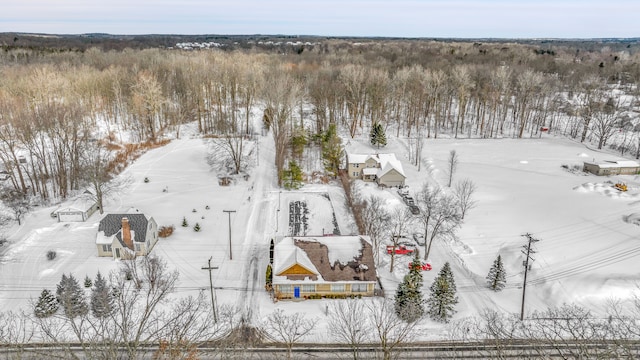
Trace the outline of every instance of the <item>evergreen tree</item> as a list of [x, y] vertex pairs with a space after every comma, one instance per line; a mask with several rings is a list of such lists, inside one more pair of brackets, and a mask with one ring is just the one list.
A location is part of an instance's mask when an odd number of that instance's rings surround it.
[[387, 143], [385, 130], [381, 124], [377, 122], [375, 122], [372, 126], [370, 133], [370, 142], [373, 146], [377, 146], [378, 148], [381, 146], [386, 146]]
[[421, 268], [421, 264], [416, 251], [416, 254], [411, 264], [409, 273], [404, 277], [403, 282], [399, 284], [396, 292], [395, 303], [395, 310], [397, 315], [405, 321], [412, 322], [422, 317], [424, 313], [424, 301], [421, 290], [423, 283]]
[[193, 229], [195, 232], [199, 232], [201, 229], [200, 225], [198, 224], [200, 223], [196, 223], [193, 228]]
[[57, 294], [58, 301], [62, 307], [65, 314], [68, 318], [74, 318], [78, 316], [85, 316], [88, 312], [88, 307], [84, 293], [77, 280], [71, 273], [68, 277], [63, 274], [61, 281], [58, 285]]
[[333, 177], [337, 177], [344, 155], [344, 151], [341, 140], [337, 133], [335, 124], [331, 124], [322, 139], [322, 148], [323, 164], [326, 172]]
[[297, 163], [293, 159], [289, 163], [289, 168], [283, 171], [283, 176], [282, 176], [284, 187], [287, 189], [298, 189], [302, 186], [303, 178], [303, 174], [301, 169]]
[[84, 287], [86, 288], [90, 288], [93, 284], [92, 285], [92, 281], [88, 276], [88, 274], [85, 278], [84, 283]]
[[181, 227], [187, 227], [188, 225], [188, 223], [186, 217], [183, 217], [183, 220], [181, 225], [183, 226]]
[[95, 281], [95, 285], [93, 289], [91, 294], [90, 305], [93, 316], [97, 318], [103, 318], [109, 315], [113, 310], [114, 305], [113, 304], [114, 297], [112, 292], [110, 291], [106, 281], [98, 271]]
[[500, 255], [498, 255], [493, 264], [486, 278], [488, 285], [492, 290], [496, 291], [500, 291], [505, 287], [506, 283], [506, 272]]
[[455, 281], [448, 262], [447, 262], [440, 271], [430, 288], [430, 296], [427, 301], [427, 314], [434, 320], [448, 322], [455, 312], [454, 306], [458, 303], [458, 299], [456, 295], [456, 288]]
[[44, 289], [41, 294], [36, 304], [34, 311], [35, 316], [39, 318], [44, 318], [49, 317], [53, 315], [57, 312], [58, 308], [58, 303], [56, 298], [53, 293], [46, 289]]

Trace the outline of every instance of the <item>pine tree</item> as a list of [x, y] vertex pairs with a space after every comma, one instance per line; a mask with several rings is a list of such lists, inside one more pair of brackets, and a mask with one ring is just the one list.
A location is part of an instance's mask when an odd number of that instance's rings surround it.
[[506, 272], [500, 255], [498, 255], [489, 271], [489, 272], [486, 278], [488, 285], [492, 290], [497, 291], [501, 291], [505, 287], [506, 283]]
[[188, 223], [186, 217], [183, 217], [182, 226], [184, 227], [188, 227]]
[[342, 146], [342, 141], [337, 133], [335, 124], [331, 124], [322, 139], [322, 152], [324, 169], [330, 176], [337, 177], [344, 155], [344, 150]]
[[423, 283], [421, 268], [421, 264], [416, 251], [416, 255], [411, 264], [409, 273], [404, 277], [403, 282], [399, 284], [396, 292], [395, 303], [395, 310], [397, 315], [404, 320], [410, 322], [416, 321], [424, 315], [424, 301], [421, 290]]
[[377, 146], [378, 148], [381, 146], [386, 146], [387, 143], [385, 130], [381, 124], [377, 122], [375, 122], [372, 126], [370, 133], [370, 142], [373, 146]]
[[84, 287], [86, 288], [90, 288], [93, 284], [92, 285], [92, 281], [88, 276], [88, 274], [85, 278], [84, 283]]
[[92, 290], [90, 302], [90, 305], [93, 316], [97, 318], [103, 318], [109, 315], [113, 310], [114, 305], [113, 304], [114, 297], [112, 292], [110, 291], [106, 281], [98, 271], [95, 281], [95, 286]]
[[201, 229], [200, 225], [198, 224], [200, 223], [196, 223], [193, 228], [193, 229], [195, 232], [199, 232]]
[[427, 302], [427, 314], [434, 320], [448, 322], [455, 312], [454, 306], [458, 303], [458, 299], [456, 295], [456, 288], [455, 281], [448, 262], [446, 262], [440, 271], [430, 288], [430, 296]]
[[74, 318], [78, 316], [85, 316], [88, 312], [88, 307], [84, 293], [77, 280], [70, 274], [68, 277], [63, 274], [61, 281], [58, 285], [57, 292], [57, 298], [65, 314], [69, 318]]
[[282, 176], [284, 187], [287, 189], [298, 189], [302, 187], [303, 177], [302, 169], [299, 166], [293, 159], [289, 163], [289, 168], [283, 171], [283, 176]]
[[58, 303], [56, 298], [50, 290], [44, 289], [42, 292], [34, 309], [34, 313], [36, 317], [40, 318], [44, 318], [49, 317], [53, 315], [57, 312], [58, 308]]

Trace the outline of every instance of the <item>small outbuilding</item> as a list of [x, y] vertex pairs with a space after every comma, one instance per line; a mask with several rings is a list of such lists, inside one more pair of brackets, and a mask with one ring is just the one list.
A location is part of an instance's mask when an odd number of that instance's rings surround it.
[[640, 174], [640, 165], [638, 162], [630, 160], [613, 160], [615, 161], [592, 162], [584, 162], [583, 169], [584, 172], [588, 172], [597, 175], [601, 176], [614, 175], [635, 175]]
[[85, 222], [94, 212], [98, 210], [98, 206], [95, 200], [91, 199], [88, 197], [82, 197], [70, 203], [66, 204], [53, 212], [52, 215], [60, 222]]
[[309, 299], [327, 297], [373, 296], [377, 279], [377, 275], [373, 258], [372, 246], [368, 236], [319, 236], [317, 237], [284, 237], [277, 242], [274, 247], [273, 276], [273, 287], [275, 299]]

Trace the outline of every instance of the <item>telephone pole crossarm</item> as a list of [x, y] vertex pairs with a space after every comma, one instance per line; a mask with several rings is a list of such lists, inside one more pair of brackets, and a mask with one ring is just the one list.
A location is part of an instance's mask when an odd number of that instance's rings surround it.
[[524, 245], [522, 252], [525, 256], [525, 260], [523, 262], [524, 270], [524, 274], [523, 287], [521, 309], [520, 320], [522, 321], [524, 318], [525, 297], [526, 291], [526, 287], [528, 271], [530, 267], [529, 263], [534, 261], [531, 255], [537, 252], [532, 248], [532, 244], [540, 240], [534, 238], [530, 233], [525, 233], [527, 234], [521, 235], [528, 239], [527, 245]]
[[218, 267], [217, 266], [213, 267], [211, 266], [211, 262], [212, 258], [210, 257], [208, 261], [208, 266], [206, 267], [202, 267], [203, 270], [209, 270], [210, 289], [212, 305], [213, 316], [214, 318], [214, 323], [217, 323], [217, 308], [215, 300], [213, 284], [212, 277], [212, 270], [218, 269]]

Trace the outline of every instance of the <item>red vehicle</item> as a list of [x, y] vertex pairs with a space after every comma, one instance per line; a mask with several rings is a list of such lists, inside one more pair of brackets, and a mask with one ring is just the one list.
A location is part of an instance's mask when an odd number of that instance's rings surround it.
[[[432, 270], [432, 267], [430, 263], [424, 263], [420, 265], [420, 270], [424, 271], [428, 271]], [[409, 264], [409, 269], [411, 269], [412, 263], [411, 261]]]
[[[415, 250], [407, 247], [403, 245], [399, 245], [395, 247], [395, 254], [402, 254], [400, 255], [410, 254], [414, 252]], [[388, 254], [392, 254], [393, 250], [393, 246], [387, 246], [387, 252]]]

